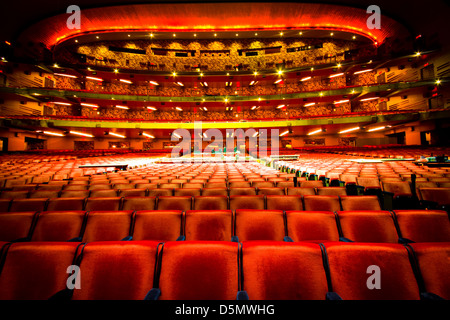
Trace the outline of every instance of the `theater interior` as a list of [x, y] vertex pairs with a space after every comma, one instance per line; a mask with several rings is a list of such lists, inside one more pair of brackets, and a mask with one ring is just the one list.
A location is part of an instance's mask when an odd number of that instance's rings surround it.
[[[0, 37], [0, 300], [142, 300], [197, 301], [199, 306], [209, 300], [287, 301], [318, 300], [450, 300], [450, 54], [447, 16], [450, 12], [448, 2], [439, 0], [418, 5], [387, 1], [359, 1], [281, 2], [95, 1], [55, 2], [45, 0], [34, 4], [12, 3], [2, 11]], [[270, 309], [260, 308], [256, 311], [270, 315]], [[186, 315], [200, 310], [182, 309]]]

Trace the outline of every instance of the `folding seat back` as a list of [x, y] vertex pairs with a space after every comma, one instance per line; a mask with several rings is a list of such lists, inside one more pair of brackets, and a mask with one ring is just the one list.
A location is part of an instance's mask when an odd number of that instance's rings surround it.
[[412, 194], [410, 184], [407, 182], [386, 182], [382, 181], [382, 187], [383, 191], [393, 193], [395, 197], [396, 196], [411, 196]]
[[283, 211], [277, 210], [249, 210], [237, 209], [235, 215], [235, 230], [234, 235], [238, 237], [239, 241], [262, 240], [283, 241], [286, 234]]
[[201, 194], [201, 189], [199, 188], [182, 188], [180, 189], [174, 189], [174, 196], [200, 196]]
[[443, 211], [421, 210], [396, 210], [394, 212], [396, 220], [398, 224], [400, 236], [415, 242], [450, 242], [450, 221], [447, 212]]
[[118, 196], [123, 197], [142, 197], [146, 196], [147, 190], [143, 188], [138, 189], [138, 188], [134, 189], [122, 189], [118, 191]]
[[47, 198], [35, 198], [33, 199], [13, 199], [11, 202], [9, 210], [11, 212], [15, 212], [36, 211], [44, 211], [46, 208], [48, 200]]
[[271, 210], [294, 211], [299, 211], [303, 210], [303, 204], [301, 196], [293, 195], [286, 195], [288, 196], [280, 195], [282, 196], [274, 195], [266, 195], [266, 204], [267, 210]]
[[304, 207], [305, 211], [332, 211], [332, 212], [341, 210], [340, 209], [340, 204], [339, 197], [337, 196], [321, 196], [317, 195], [313, 196], [306, 195], [303, 197], [304, 201]]
[[312, 241], [316, 242], [329, 241], [339, 241], [339, 232], [335, 215], [331, 212], [324, 212], [316, 211], [318, 212], [298, 211], [286, 211], [286, 216], [287, 234], [293, 241]]
[[274, 183], [270, 181], [253, 181], [251, 186], [259, 189], [260, 188], [272, 188], [274, 187]]
[[325, 300], [327, 289], [327, 280], [323, 265], [321, 250], [318, 244], [306, 243], [260, 242], [258, 241], [252, 241], [243, 243], [242, 257], [243, 279], [243, 285], [242, 289], [246, 291], [251, 300]]
[[168, 241], [176, 241], [182, 234], [182, 229], [183, 219], [182, 212], [177, 210], [150, 210], [146, 211], [136, 211], [133, 229], [133, 241], [147, 240]]
[[235, 300], [239, 289], [238, 264], [238, 243], [221, 241], [216, 243], [212, 241], [207, 243], [194, 241], [182, 242], [168, 242], [164, 244], [162, 256], [160, 265], [159, 288], [161, 292], [160, 299], [169, 300]]
[[135, 211], [146, 210], [154, 210], [156, 207], [156, 197], [137, 197], [131, 196], [129, 197], [124, 197], [123, 199], [122, 210], [131, 210]]
[[52, 198], [48, 200], [48, 202], [46, 210], [49, 211], [77, 211], [84, 210], [85, 203], [86, 199], [84, 198], [78, 198], [74, 197], [76, 198]]
[[185, 183], [183, 184], [183, 188], [192, 189], [202, 189], [204, 185], [203, 183], [196, 183], [188, 182], [190, 183]]
[[247, 188], [251, 187], [251, 183], [247, 181], [231, 181], [233, 182], [229, 182], [229, 188]]
[[415, 258], [420, 273], [421, 289], [422, 292], [429, 292], [437, 295], [449, 301], [450, 297], [450, 246], [448, 242], [443, 242], [441, 243], [411, 243], [410, 245], [413, 249], [413, 255]]
[[428, 201], [436, 203], [440, 205], [445, 205], [450, 204], [450, 188], [422, 188], [418, 191], [420, 191], [420, 199], [426, 201]]
[[225, 181], [223, 182], [208, 182], [206, 183], [204, 188], [206, 189], [215, 188], [213, 189], [218, 188], [224, 189], [222, 188], [227, 188], [227, 185]]
[[17, 185], [12, 187], [12, 191], [28, 191], [28, 192], [36, 190], [37, 185], [31, 184], [33, 185]]
[[60, 190], [37, 190], [29, 193], [29, 198], [56, 198], [59, 196]]
[[60, 198], [78, 198], [82, 197], [85, 198], [89, 197], [90, 190], [68, 190], [64, 189], [66, 190], [62, 190], [60, 194]]
[[331, 287], [330, 291], [334, 291], [344, 300], [416, 300], [420, 299], [420, 294], [418, 285], [409, 258], [406, 248], [400, 244], [370, 243], [325, 243], [326, 253], [326, 261], [328, 262]]
[[161, 183], [159, 186], [159, 188], [166, 189], [171, 189], [180, 188], [182, 187], [182, 183]]
[[7, 251], [0, 277], [0, 300], [47, 300], [58, 292], [66, 288], [68, 266], [73, 265], [74, 261], [75, 253], [79, 244], [67, 242], [50, 242], [46, 243], [34, 242], [23, 242], [12, 244]]
[[117, 190], [111, 189], [94, 189], [96, 190], [91, 190], [90, 195], [91, 198], [102, 197], [118, 197]]
[[202, 189], [202, 196], [228, 196], [228, 189], [226, 188], [210, 188], [204, 187], [206, 188]]
[[229, 192], [230, 196], [235, 196], [242, 195], [240, 196], [247, 195], [256, 195], [257, 193], [255, 188], [251, 187], [230, 187]]
[[277, 187], [286, 188], [290, 188], [291, 186], [291, 188], [295, 187], [294, 182], [292, 181], [278, 181], [276, 184]]
[[317, 195], [326, 195], [339, 196], [343, 196], [347, 195], [347, 192], [345, 187], [320, 187], [322, 188], [317, 188]]
[[41, 241], [39, 242], [48, 241], [61, 242], [75, 239], [81, 242], [81, 238], [79, 238], [83, 231], [85, 219], [85, 211], [47, 211], [39, 213], [38, 217], [32, 236], [31, 241]]
[[232, 212], [229, 210], [207, 210], [205, 211], [199, 210], [186, 211], [184, 227], [184, 234], [186, 238], [186, 241], [231, 241], [233, 233], [233, 225]]
[[345, 211], [372, 210], [381, 210], [380, 202], [377, 196], [340, 196], [342, 208]]
[[304, 181], [300, 182], [300, 187], [305, 188], [317, 188], [322, 187], [324, 186], [323, 181], [318, 180], [316, 181]]
[[257, 194], [260, 195], [285, 195], [285, 189], [280, 187], [270, 187], [266, 188], [258, 188], [257, 190]]
[[147, 189], [156, 189], [158, 186], [158, 184], [152, 183], [138, 183], [134, 186], [138, 189], [142, 189], [140, 188]]
[[399, 238], [394, 219], [390, 212], [386, 211], [342, 211], [338, 213], [339, 223], [343, 237], [355, 242], [393, 243], [398, 243]]
[[153, 241], [137, 242], [114, 242], [101, 242], [89, 243], [82, 249], [82, 258], [80, 264], [80, 289], [74, 289], [72, 300], [143, 300], [149, 290], [152, 286], [155, 266], [155, 260], [158, 243]]
[[32, 234], [36, 214], [33, 210], [33, 212], [22, 212], [6, 213], [0, 214], [0, 241], [13, 241], [21, 239], [27, 239], [29, 240]]
[[307, 195], [314, 195], [316, 194], [316, 190], [315, 188], [305, 187], [307, 188], [299, 187], [289, 187], [286, 189], [287, 195], [298, 195], [302, 196]]
[[88, 186], [86, 185], [72, 184], [68, 184], [70, 185], [66, 185], [63, 190], [67, 191], [80, 190], [87, 190], [88, 188]]
[[227, 210], [228, 208], [228, 196], [198, 196], [194, 197], [194, 202], [193, 209], [196, 210]]
[[9, 208], [11, 201], [10, 199], [0, 199], [0, 212], [8, 212], [9, 210]]
[[366, 188], [381, 188], [381, 185], [379, 180], [378, 177], [357, 177], [356, 180], [357, 184]]
[[119, 197], [89, 197], [91, 198], [87, 198], [85, 209], [87, 211], [116, 211], [120, 209], [121, 203], [121, 198]]
[[232, 210], [243, 209], [247, 209], [264, 210], [265, 208], [265, 197], [262, 195], [258, 195], [254, 196], [230, 196], [230, 209]]
[[153, 189], [148, 189], [148, 196], [152, 197], [167, 196], [173, 196], [173, 189], [169, 188], [157, 188]]
[[2, 191], [0, 194], [0, 198], [3, 199], [24, 199], [28, 197], [29, 191]]
[[110, 189], [113, 187], [108, 183], [109, 184], [100, 183], [96, 184], [98, 183], [89, 185], [89, 188], [88, 188], [90, 191], [95, 190], [101, 190]]
[[176, 210], [185, 211], [190, 210], [192, 209], [192, 205], [193, 197], [191, 196], [172, 196], [166, 197], [162, 196], [157, 198], [157, 209], [160, 210]]
[[92, 211], [87, 213], [86, 224], [82, 238], [82, 242], [105, 241], [119, 241], [124, 239], [131, 235], [132, 228], [131, 230], [133, 215], [133, 211]]
[[133, 183], [117, 183], [119, 184], [115, 184], [114, 183], [113, 188], [117, 190], [126, 189], [131, 189], [135, 188], [135, 184]]

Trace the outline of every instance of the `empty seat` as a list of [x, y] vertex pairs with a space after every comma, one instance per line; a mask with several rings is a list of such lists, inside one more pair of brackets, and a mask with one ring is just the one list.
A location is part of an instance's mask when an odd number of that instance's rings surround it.
[[398, 224], [400, 236], [415, 242], [450, 242], [450, 221], [447, 212], [443, 211], [421, 210], [396, 210], [394, 213]]
[[294, 211], [299, 211], [303, 210], [303, 204], [301, 196], [293, 195], [282, 196], [274, 195], [266, 195], [266, 204], [267, 210], [271, 210]]
[[31, 191], [29, 194], [29, 198], [56, 198], [59, 196], [60, 190], [37, 190], [35, 191]]
[[206, 188], [202, 189], [202, 196], [228, 196], [228, 189], [226, 188]]
[[6, 254], [6, 256], [0, 277], [0, 300], [46, 300], [58, 292], [66, 288], [66, 283], [68, 275], [67, 270], [68, 266], [73, 265], [76, 250], [79, 244], [67, 242], [50, 242], [46, 243], [34, 242], [13, 243]]
[[84, 210], [85, 203], [86, 199], [84, 198], [78, 198], [74, 197], [76, 198], [57, 198], [49, 199], [48, 202], [46, 210], [49, 211], [77, 211]]
[[386, 211], [346, 211], [344, 212], [338, 212], [339, 222], [343, 237], [356, 242], [367, 242], [390, 243], [398, 243], [399, 236], [395, 224], [394, 219], [390, 212]]
[[79, 184], [81, 185], [75, 184], [68, 184], [70, 185], [66, 185], [63, 190], [67, 191], [80, 190], [87, 190], [88, 188], [88, 186], [83, 184], [84, 185]]
[[256, 181], [252, 182], [252, 187], [261, 188], [270, 188], [274, 187], [274, 183], [270, 181]]
[[156, 189], [158, 186], [158, 184], [154, 183], [136, 183], [135, 188], [140, 189]]
[[287, 234], [293, 241], [312, 241], [316, 242], [329, 241], [339, 241], [339, 232], [335, 215], [331, 212], [319, 212], [297, 211], [286, 211], [286, 216]]
[[243, 243], [243, 255], [242, 259], [243, 271], [243, 285], [242, 289], [246, 291], [250, 300], [325, 300], [327, 289], [327, 280], [323, 265], [321, 250], [318, 244], [305, 243], [262, 242], [256, 241]]
[[235, 215], [235, 230], [234, 235], [238, 237], [239, 241], [262, 240], [283, 241], [285, 236], [285, 228], [283, 211], [277, 210], [251, 210], [237, 209]]
[[187, 183], [183, 183], [183, 188], [192, 189], [202, 189], [204, 185], [203, 183], [196, 183], [191, 182]]
[[81, 198], [81, 197], [85, 198], [89, 197], [90, 190], [62, 190], [60, 194], [60, 198]]
[[254, 196], [230, 196], [230, 210], [245, 209], [265, 210], [264, 196], [262, 195], [258, 195]]
[[182, 222], [183, 220], [181, 211], [173, 210], [150, 210], [146, 211], [136, 211], [132, 237], [134, 241], [147, 240], [170, 241], [175, 241], [182, 235]]
[[413, 243], [409, 245], [414, 249], [414, 253], [420, 271], [423, 289], [421, 288], [423, 292], [431, 292], [445, 299], [450, 300], [450, 246], [448, 242], [446, 243]]
[[317, 188], [317, 195], [326, 195], [343, 196], [347, 195], [347, 192], [345, 187], [319, 187], [321, 188]]
[[258, 188], [257, 190], [257, 194], [260, 195], [284, 195], [285, 193], [285, 189], [280, 187], [269, 187], [267, 188]]
[[142, 197], [146, 196], [147, 190], [148, 189], [141, 188], [137, 188], [135, 189], [123, 189], [119, 190], [118, 195], [118, 196], [123, 197]]
[[28, 197], [29, 191], [2, 191], [0, 194], [0, 198], [3, 199], [24, 199]]
[[172, 196], [173, 194], [173, 189], [167, 188], [163, 189], [159, 188], [155, 188], [153, 189], [148, 189], [148, 196], [152, 197], [167, 196]]
[[307, 187], [308, 188], [296, 187], [289, 187], [286, 189], [287, 195], [298, 195], [302, 196], [307, 195], [315, 195], [316, 193], [316, 192], [315, 188], [311, 188]]
[[74, 290], [72, 300], [143, 300], [149, 290], [152, 286], [155, 266], [155, 259], [158, 242], [148, 241], [143, 242], [104, 242], [88, 243], [83, 249], [82, 257], [80, 265], [80, 289]]
[[133, 211], [93, 211], [87, 213], [87, 217], [85, 229], [82, 238], [82, 242], [105, 241], [119, 241], [131, 235], [131, 228], [133, 216]]
[[189, 196], [172, 196], [166, 197], [162, 196], [157, 198], [157, 209], [160, 210], [177, 210], [184, 211], [191, 210], [192, 208], [192, 201], [193, 197]]
[[182, 183], [161, 183], [160, 185], [159, 183], [159, 188], [164, 189], [171, 189], [180, 188], [182, 187]]
[[238, 279], [238, 244], [233, 242], [203, 242], [191, 241], [189, 242], [169, 242], [165, 243], [162, 255], [162, 261], [159, 280], [159, 287], [161, 291], [160, 300], [235, 300], [236, 298], [239, 286]]
[[300, 183], [300, 187], [305, 188], [317, 188], [324, 187], [323, 181], [319, 180], [315, 181], [301, 181]]
[[247, 181], [231, 181], [233, 182], [229, 182], [229, 188], [247, 188], [251, 187], [251, 183]]
[[[31, 241], [67, 241], [79, 238], [83, 230], [85, 218], [85, 211], [46, 211], [39, 214], [32, 236]], [[78, 241], [82, 241], [80, 237]]]
[[113, 188], [117, 190], [126, 189], [131, 189], [135, 188], [135, 184], [133, 183], [118, 183], [113, 185]]
[[450, 204], [450, 188], [422, 188], [419, 190], [420, 194], [420, 199], [424, 201], [431, 202], [433, 202], [439, 205], [446, 205]]
[[379, 200], [377, 196], [340, 196], [342, 208], [345, 211], [368, 210], [381, 210], [381, 208]]
[[325, 243], [326, 252], [329, 268], [332, 290], [338, 294], [343, 300], [420, 300], [420, 293], [413, 270], [411, 266], [407, 250], [401, 244], [369, 243]]
[[97, 197], [118, 197], [117, 190], [111, 189], [95, 189], [90, 192], [90, 197], [94, 198]]
[[295, 187], [294, 182], [295, 181], [278, 181], [276, 184], [277, 188], [278, 187], [284, 188]]
[[393, 193], [395, 197], [402, 196], [412, 196], [411, 188], [409, 182], [383, 182], [382, 180], [382, 189], [383, 191]]
[[112, 189], [112, 185], [103, 183], [95, 183], [97, 184], [93, 184], [89, 185], [89, 186], [88, 190], [92, 191], [93, 190], [99, 190]]
[[9, 208], [11, 201], [10, 199], [0, 199], [0, 212], [8, 212], [9, 210]]
[[210, 182], [206, 183], [204, 188], [207, 189], [212, 189], [210, 188], [217, 189], [217, 188], [222, 189], [227, 188], [227, 185], [225, 181], [223, 182]]
[[35, 211], [31, 212], [22, 212], [6, 213], [0, 214], [0, 241], [13, 241], [21, 239], [25, 239], [30, 238], [33, 230], [33, 226], [35, 219]]
[[229, 191], [229, 195], [231, 196], [246, 195], [256, 195], [256, 189], [251, 187], [230, 187]]
[[313, 196], [306, 195], [303, 197], [304, 201], [304, 207], [305, 211], [339, 211], [340, 209], [340, 204], [339, 197], [337, 196], [321, 196], [317, 195]]
[[38, 211], [44, 211], [46, 207], [48, 200], [47, 198], [37, 198], [33, 199], [13, 199], [10, 205], [9, 211], [11, 212]]
[[174, 196], [200, 196], [201, 194], [201, 189], [199, 188], [184, 188], [184, 187], [180, 189], [174, 189]]
[[223, 195], [221, 196], [198, 196], [194, 197], [194, 202], [193, 209], [196, 210], [227, 210], [228, 208], [228, 196]]
[[233, 234], [232, 228], [233, 224], [232, 218], [232, 214], [230, 210], [209, 210], [205, 211], [201, 210], [192, 210], [186, 212], [185, 216], [184, 233], [187, 241], [230, 241]]
[[89, 197], [91, 198], [87, 198], [85, 209], [87, 211], [115, 211], [119, 210], [121, 203], [121, 198], [119, 197]]
[[134, 197], [124, 197], [123, 200], [122, 206], [122, 210], [133, 210], [137, 211], [144, 210], [154, 210], [156, 206], [156, 197], [136, 197], [132, 196]]

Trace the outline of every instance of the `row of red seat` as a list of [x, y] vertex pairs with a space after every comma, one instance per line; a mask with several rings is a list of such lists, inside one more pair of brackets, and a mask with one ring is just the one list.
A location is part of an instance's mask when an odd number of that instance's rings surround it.
[[232, 300], [236, 299], [267, 300], [407, 300], [450, 298], [450, 243], [385, 244], [332, 242], [320, 244], [259, 241], [239, 243], [229, 242], [195, 242], [122, 241], [118, 242], [93, 242], [85, 244], [65, 242], [35, 243], [0, 243], [0, 257], [3, 261], [0, 273], [0, 300], [70, 299], [77, 300]]
[[192, 210], [234, 210], [238, 209], [273, 210], [281, 210], [285, 211], [294, 210], [319, 211], [360, 210], [382, 210], [378, 196], [344, 196], [298, 195], [247, 195], [233, 196], [219, 195], [217, 196], [171, 196], [145, 197], [91, 197], [51, 198], [15, 199], [0, 199], [0, 212], [41, 211], [61, 211], [84, 210], [88, 211], [107, 210], [113, 211], [122, 210], [179, 210], [183, 211]]
[[151, 210], [147, 211], [60, 211], [4, 213], [0, 215], [0, 241], [70, 241], [83, 242], [132, 240], [136, 241], [147, 240], [170, 241], [182, 239], [200, 241], [251, 241], [258, 240], [287, 241], [311, 241], [315, 242], [334, 241], [387, 243], [430, 242], [450, 242], [450, 220], [445, 211], [416, 210], [378, 211], [300, 211], [264, 210], [211, 210], [207, 211], [197, 210], [182, 211], [172, 210]]

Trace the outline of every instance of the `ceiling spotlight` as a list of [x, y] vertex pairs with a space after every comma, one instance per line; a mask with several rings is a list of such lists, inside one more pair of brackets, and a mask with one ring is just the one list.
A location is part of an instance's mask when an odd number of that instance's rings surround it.
[[302, 78], [301, 80], [302, 82], [305, 81], [310, 80], [312, 77], [309, 76], [309, 77]]
[[442, 81], [439, 79], [438, 80], [437, 79], [435, 83], [437, 84], [435, 85], [440, 85]]
[[159, 83], [155, 81], [149, 81], [149, 83], [154, 85], [157, 86], [159, 85]]
[[288, 130], [284, 132], [279, 135], [280, 137], [288, 134], [289, 132], [289, 130]]
[[283, 74], [283, 70], [278, 70], [277, 74], [278, 72], [278, 75], [282, 75]]
[[353, 128], [341, 131], [338, 133], [341, 134], [351, 132], [356, 131], [360, 129], [360, 127], [356, 127], [354, 128]]
[[109, 135], [115, 136], [121, 138], [125, 138], [125, 136], [123, 135], [118, 134], [113, 132], [109, 132]]
[[319, 130], [313, 131], [307, 134], [308, 135], [312, 135], [322, 132], [322, 129], [317, 129]]
[[44, 134], [56, 136], [62, 136], [60, 137], [64, 136], [64, 134], [53, 132], [47, 131], [43, 131]]
[[157, 109], [157, 108], [150, 106], [148, 106], [147, 109], [150, 110], [156, 111]]
[[129, 108], [130, 107], [120, 105], [116, 105], [115, 107], [120, 109], [124, 109], [128, 110]]
[[371, 132], [383, 130], [387, 128], [383, 126], [381, 127], [376, 127], [368, 130], [366, 131]]
[[142, 135], [147, 137], [150, 138], [154, 139], [155, 137], [152, 135], [146, 133], [142, 133]]
[[96, 81], [103, 82], [103, 79], [95, 77], [87, 76], [86, 75], [86, 79], [92, 80]]
[[94, 137], [93, 135], [79, 132], [75, 131], [69, 131], [70, 135], [71, 134], [87, 137]]
[[174, 77], [178, 74], [175, 72], [176, 71], [172, 72], [172, 76], [174, 76]]
[[132, 84], [132, 81], [124, 79], [119, 79], [119, 81], [124, 83], [131, 84]]
[[182, 111], [182, 108], [178, 107], [174, 108], [178, 111]]

